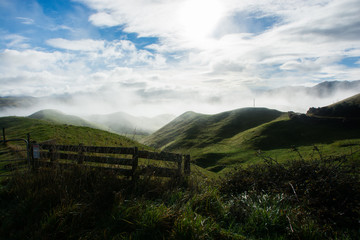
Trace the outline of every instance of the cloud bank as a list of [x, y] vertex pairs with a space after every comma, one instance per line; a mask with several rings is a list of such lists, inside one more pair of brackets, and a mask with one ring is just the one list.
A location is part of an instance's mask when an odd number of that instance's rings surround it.
[[[68, 2], [69, 8], [58, 13], [64, 16], [60, 22], [45, 7], [33, 0], [32, 11], [17, 9], [18, 1], [3, 0], [1, 5], [18, 24], [18, 31], [13, 33], [5, 23], [0, 26], [0, 31], [4, 37], [0, 41], [0, 82], [2, 86], [1, 96], [25, 95], [40, 97], [52, 95], [78, 95], [76, 102], [89, 111], [102, 112], [127, 111], [133, 114], [150, 113], [180, 113], [187, 110], [212, 113], [252, 105], [256, 97], [258, 106], [275, 107], [284, 110], [306, 111], [307, 107], [327, 105], [341, 97], [335, 96], [326, 100], [309, 101], [312, 105], [280, 96], [262, 100], [255, 92], [259, 89], [269, 89], [284, 86], [311, 86], [323, 81], [351, 81], [360, 79], [360, 0], [331, 0], [297, 1], [262, 0], [258, 1], [218, 0], [132, 0], [76, 0]], [[44, 33], [41, 39], [24, 30], [30, 28], [35, 32]], [[340, 95], [346, 97], [353, 92]], [[49, 24], [42, 24], [46, 19]]]

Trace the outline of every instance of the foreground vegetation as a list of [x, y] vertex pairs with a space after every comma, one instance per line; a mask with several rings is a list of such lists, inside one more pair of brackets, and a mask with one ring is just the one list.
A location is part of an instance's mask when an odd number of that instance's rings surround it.
[[16, 175], [1, 183], [0, 196], [0, 239], [7, 239], [360, 239], [360, 182], [358, 161], [350, 161], [344, 157], [335, 158], [322, 156], [317, 159], [307, 161], [302, 159], [280, 163], [268, 157], [263, 157], [263, 163], [233, 170], [220, 180], [208, 180], [196, 175], [186, 179], [156, 179], [147, 175], [136, 182], [102, 171], [76, 167], [69, 169], [41, 169], [37, 172]]

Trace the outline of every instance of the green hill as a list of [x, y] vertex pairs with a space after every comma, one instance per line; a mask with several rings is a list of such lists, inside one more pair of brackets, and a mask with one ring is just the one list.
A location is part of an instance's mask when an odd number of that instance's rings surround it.
[[202, 148], [219, 143], [223, 140], [234, 136], [239, 133], [262, 124], [273, 120], [281, 116], [283, 113], [279, 111], [263, 108], [243, 108], [212, 115], [208, 115], [191, 112], [187, 112], [177, 118], [144, 140], [145, 144], [166, 150], [171, 150], [195, 148]]
[[245, 108], [213, 115], [207, 115], [190, 112], [185, 113], [158, 131], [146, 138], [145, 143], [151, 146], [167, 150], [182, 152], [186, 150], [192, 155], [192, 159], [201, 167], [217, 172], [232, 166], [240, 164], [248, 164], [262, 161], [259, 153], [273, 157], [280, 161], [299, 157], [297, 152], [291, 150], [295, 148], [301, 151], [314, 153], [314, 145], [324, 154], [342, 155], [351, 153], [360, 143], [360, 125], [350, 122], [344, 122], [340, 119], [327, 119], [310, 117], [303, 114], [290, 119], [288, 115], [279, 111], [262, 108]]
[[57, 110], [51, 109], [44, 109], [46, 110], [41, 110], [29, 116], [29, 118], [43, 120], [53, 122], [53, 123], [64, 124], [79, 126], [95, 128], [104, 130], [108, 130], [103, 126], [99, 124], [95, 124], [87, 121], [77, 116], [65, 114]]
[[111, 146], [137, 146], [141, 148], [147, 148], [147, 147], [137, 142], [123, 136], [94, 128], [59, 124], [48, 121], [24, 117], [2, 117], [0, 120], [0, 128], [6, 128], [6, 135], [7, 139], [16, 138], [26, 138], [27, 133], [30, 133], [31, 139], [40, 142], [54, 139], [59, 144], [77, 144], [82, 143], [86, 145]]
[[317, 108], [310, 108], [307, 113], [307, 115], [317, 117], [327, 117], [334, 118], [332, 117], [351, 119], [359, 119], [360, 117], [360, 94], [358, 94], [351, 97], [325, 107]]

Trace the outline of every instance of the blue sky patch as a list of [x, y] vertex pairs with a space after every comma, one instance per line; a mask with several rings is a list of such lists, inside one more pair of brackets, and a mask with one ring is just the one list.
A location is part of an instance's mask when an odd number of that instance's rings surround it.
[[343, 58], [339, 63], [346, 66], [350, 68], [359, 68], [360, 66], [360, 57], [345, 57], [347, 58]]

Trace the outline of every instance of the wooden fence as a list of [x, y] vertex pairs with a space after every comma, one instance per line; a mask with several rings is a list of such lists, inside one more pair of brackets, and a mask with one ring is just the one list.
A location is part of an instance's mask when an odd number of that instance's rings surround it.
[[[77, 145], [36, 144], [36, 150], [32, 146], [32, 151], [37, 153], [32, 156], [38, 155], [32, 161], [33, 167], [58, 164], [62, 165], [85, 164], [96, 168], [109, 169], [116, 172], [121, 175], [130, 176], [135, 177], [133, 176], [148, 174], [161, 177], [172, 177], [190, 174], [190, 155], [184, 155], [165, 152], [154, 152], [138, 150], [138, 147], [105, 147]], [[155, 161], [160, 161], [170, 163], [168, 164], [161, 164], [167, 166], [155, 166], [151, 164]], [[173, 165], [172, 169], [166, 165]]]

